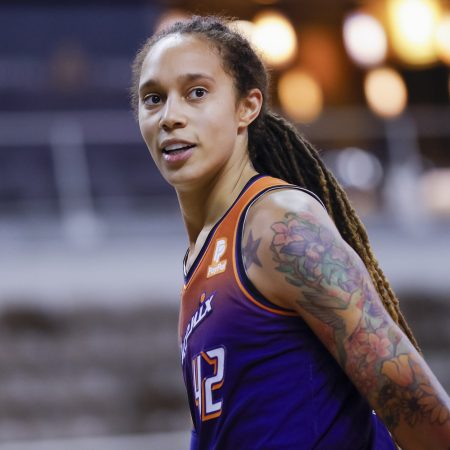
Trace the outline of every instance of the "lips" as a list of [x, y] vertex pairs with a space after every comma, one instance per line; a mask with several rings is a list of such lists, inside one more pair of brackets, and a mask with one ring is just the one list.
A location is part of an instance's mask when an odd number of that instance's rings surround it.
[[193, 154], [193, 150], [197, 145], [187, 141], [176, 139], [169, 139], [161, 142], [160, 148], [162, 153], [163, 159], [169, 164], [180, 164], [189, 159], [192, 154]]
[[195, 145], [195, 144], [174, 144], [166, 146], [161, 150], [165, 154], [174, 154], [182, 152], [190, 149], [196, 146]]
[[187, 141], [174, 139], [170, 139], [170, 140], [163, 141], [160, 146], [161, 150], [164, 154], [171, 154], [188, 150], [196, 146], [192, 143]]

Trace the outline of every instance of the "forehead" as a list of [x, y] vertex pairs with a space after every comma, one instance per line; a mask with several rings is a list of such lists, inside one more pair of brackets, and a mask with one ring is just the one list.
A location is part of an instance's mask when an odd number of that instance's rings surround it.
[[141, 74], [141, 82], [145, 82], [146, 79], [166, 79], [170, 76], [192, 71], [206, 73], [216, 77], [228, 76], [224, 72], [222, 66], [222, 62], [217, 52], [203, 39], [190, 35], [173, 34], [165, 37], [159, 41], [150, 49], [143, 62]]

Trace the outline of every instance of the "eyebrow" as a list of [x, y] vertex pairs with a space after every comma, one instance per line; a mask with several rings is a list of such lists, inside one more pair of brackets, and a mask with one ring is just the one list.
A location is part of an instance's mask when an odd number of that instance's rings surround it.
[[[205, 79], [211, 81], [209, 82], [214, 82], [215, 80], [213, 77], [204, 73], [189, 73], [181, 75], [177, 78], [177, 81], [186, 82], [192, 82], [201, 79]], [[142, 94], [142, 92], [153, 86], [158, 86], [161, 84], [157, 80], [153, 79], [149, 79], [143, 83], [139, 88], [139, 93]]]

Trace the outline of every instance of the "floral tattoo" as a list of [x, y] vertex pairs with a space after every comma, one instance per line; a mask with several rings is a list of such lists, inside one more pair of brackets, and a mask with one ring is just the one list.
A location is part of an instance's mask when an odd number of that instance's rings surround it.
[[[431, 386], [428, 378], [402, 336], [389, 320], [372, 284], [363, 263], [336, 240], [332, 231], [320, 224], [312, 214], [305, 212], [300, 215], [286, 212], [284, 220], [272, 224], [273, 238], [270, 247], [279, 272], [283, 273], [287, 282], [301, 289], [301, 295], [297, 301], [298, 305], [321, 323], [324, 328], [325, 343], [336, 353], [339, 363], [352, 377], [353, 381], [362, 394], [371, 400], [388, 426], [393, 430], [402, 420], [412, 426], [421, 421], [442, 424], [450, 420], [448, 408]], [[349, 308], [359, 311], [358, 319], [351, 325], [343, 320]]]

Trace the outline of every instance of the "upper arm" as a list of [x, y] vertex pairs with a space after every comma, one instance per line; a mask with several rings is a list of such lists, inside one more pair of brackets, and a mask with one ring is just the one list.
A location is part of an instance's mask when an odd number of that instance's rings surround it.
[[250, 208], [244, 227], [243, 246], [244, 265], [247, 275], [256, 288], [270, 300], [284, 307], [296, 310], [339, 363], [354, 384], [376, 410], [404, 448], [450, 448], [450, 400], [425, 362], [391, 317], [381, 301], [366, 267], [356, 253], [342, 238], [332, 221], [319, 203], [307, 194], [292, 190], [283, 190], [265, 195]]
[[[345, 350], [350, 344], [365, 316], [370, 315], [370, 320], [380, 326], [393, 325], [393, 322], [378, 296], [366, 267], [356, 253], [342, 238], [333, 222], [324, 209], [315, 199], [303, 192], [291, 189], [272, 192], [264, 196], [250, 208], [244, 225], [243, 246], [244, 265], [248, 277], [260, 292], [273, 302], [283, 307], [296, 310], [308, 324], [313, 331], [346, 370], [353, 370], [345, 365], [348, 360]], [[248, 251], [248, 243], [259, 241], [257, 256], [260, 264], [253, 264]]]
[[[315, 199], [303, 192], [291, 189], [269, 193], [253, 205], [248, 214], [244, 225], [243, 246], [244, 264], [248, 277], [257, 288], [272, 301], [281, 306], [298, 311], [318, 336], [329, 345], [330, 331], [342, 336], [351, 334], [359, 322], [363, 306], [363, 295], [367, 301], [375, 301], [376, 293], [367, 270], [357, 254], [342, 238], [333, 222], [324, 209]], [[255, 241], [259, 238], [258, 255], [261, 265], [253, 264], [247, 255], [246, 249], [249, 239]]]

